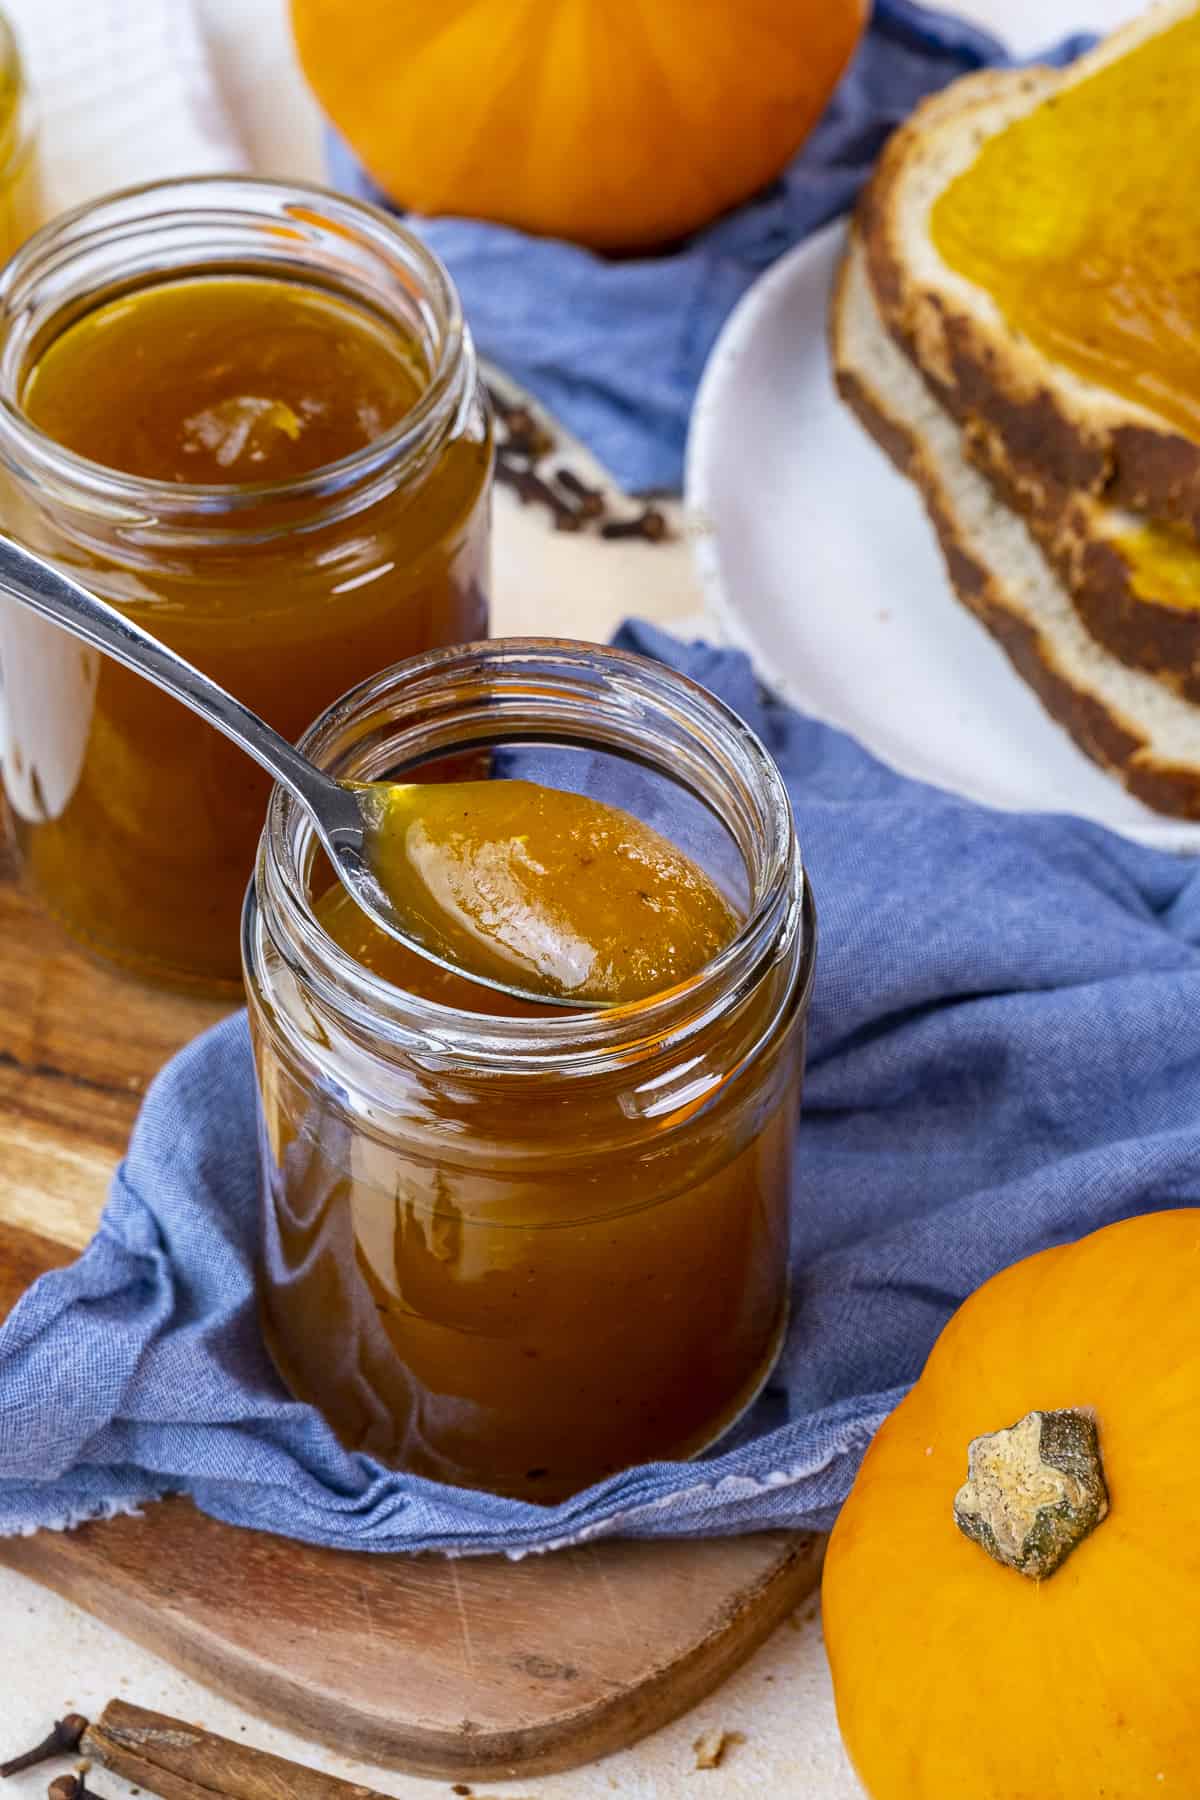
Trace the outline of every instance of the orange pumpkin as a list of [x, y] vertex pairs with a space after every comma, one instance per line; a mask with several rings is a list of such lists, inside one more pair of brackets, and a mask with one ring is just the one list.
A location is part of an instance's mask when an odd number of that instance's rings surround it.
[[868, 0], [291, 0], [294, 35], [303, 70], [323, 108], [379, 186], [397, 202], [421, 213], [471, 215], [609, 250], [654, 246], [688, 233], [757, 190], [781, 170], [817, 120], [861, 33]]
[[990, 1281], [964, 1304], [939, 1338], [918, 1384], [877, 1434], [831, 1537], [824, 1574], [825, 1631], [842, 1736], [872, 1800], [1105, 1800], [1200, 1795], [1200, 1535], [1196, 1528], [1200, 1446], [1200, 1209], [1138, 1217], [1018, 1264]]

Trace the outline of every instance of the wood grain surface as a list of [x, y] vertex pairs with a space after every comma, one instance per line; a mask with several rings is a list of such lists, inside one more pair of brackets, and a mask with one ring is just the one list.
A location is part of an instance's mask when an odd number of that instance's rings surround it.
[[[810, 1593], [818, 1578], [822, 1540], [786, 1531], [698, 1543], [608, 1543], [523, 1559], [379, 1556], [327, 1551], [219, 1524], [178, 1497], [127, 1518], [0, 1542], [0, 1560], [59, 1592], [203, 1682], [262, 1716], [356, 1757], [447, 1779], [532, 1775], [569, 1767], [619, 1749], [675, 1717], [714, 1688]], [[216, 1005], [155, 993], [100, 968], [73, 950], [7, 880], [0, 879], [0, 1317], [42, 1271], [67, 1261], [91, 1234], [142, 1094], [161, 1062], [223, 1010]]]
[[124, 1149], [139, 1103], [152, 1076], [178, 1048], [229, 1010], [219, 1004], [156, 991], [109, 970], [74, 949], [59, 926], [42, 914], [15, 884], [11, 862], [0, 847], [0, 1218], [79, 1249], [94, 1232], [114, 1166]]

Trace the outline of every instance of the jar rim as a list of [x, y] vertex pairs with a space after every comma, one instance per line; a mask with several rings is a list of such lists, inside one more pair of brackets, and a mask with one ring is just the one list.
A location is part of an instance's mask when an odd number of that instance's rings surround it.
[[[768, 968], [795, 949], [802, 965], [798, 985], [807, 990], [815, 951], [814, 917], [787, 792], [775, 761], [748, 724], [726, 703], [680, 671], [634, 652], [559, 638], [507, 638], [425, 652], [366, 680], [325, 711], [298, 746], [320, 764], [340, 734], [385, 711], [391, 723], [403, 709], [411, 715], [404, 735], [414, 739], [433, 712], [449, 719], [447, 689], [457, 679], [474, 686], [474, 697], [509, 686], [520, 701], [530, 698], [522, 682], [534, 683], [554, 729], [541, 742], [613, 749], [614, 738], [589, 738], [582, 716], [572, 740], [563, 703], [573, 681], [589, 682], [580, 705], [612, 692], [619, 707], [633, 691], [673, 712], [681, 727], [712, 740], [711, 769], [750, 796], [757, 870], [748, 869], [752, 893], [746, 916], [731, 942], [705, 967], [668, 992], [590, 1012], [558, 1010], [528, 1019], [469, 1013], [397, 988], [342, 950], [318, 923], [304, 880], [313, 835], [298, 803], [280, 787], [273, 792], [243, 920], [243, 956], [248, 975], [253, 967], [256, 919], [268, 926], [275, 947], [296, 977], [341, 1017], [411, 1048], [510, 1071], [548, 1063], [559, 1069], [598, 1066], [656, 1056], [706, 1028], [743, 994], [754, 990]], [[709, 804], [665, 751], [660, 768], [677, 785]], [[471, 743], [497, 745], [518, 740], [498, 723]], [[518, 736], [523, 745], [539, 742], [536, 725], [526, 720]]]
[[[383, 208], [333, 191], [317, 183], [229, 173], [172, 177], [133, 185], [85, 202], [52, 218], [18, 248], [0, 274], [0, 455], [10, 456], [27, 477], [44, 472], [101, 504], [167, 517], [174, 513], [228, 515], [267, 504], [331, 499], [370, 483], [416, 455], [445, 425], [474, 387], [475, 353], [457, 289], [443, 261], [420, 237]], [[163, 233], [197, 224], [233, 229], [257, 216], [274, 237], [313, 242], [322, 224], [336, 237], [353, 238], [383, 260], [386, 252], [398, 253], [412, 275], [403, 285], [411, 302], [416, 282], [437, 335], [428, 380], [413, 406], [380, 436], [336, 461], [288, 478], [244, 483], [187, 483], [130, 474], [70, 450], [41, 430], [22, 410], [16, 388], [20, 369], [14, 349], [13, 319], [28, 310], [35, 285], [118, 229], [127, 238], [140, 229]], [[154, 278], [171, 279], [173, 265], [166, 263]]]

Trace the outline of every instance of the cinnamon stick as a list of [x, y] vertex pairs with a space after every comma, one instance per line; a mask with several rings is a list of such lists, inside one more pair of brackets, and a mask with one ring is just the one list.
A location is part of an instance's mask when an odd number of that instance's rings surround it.
[[375, 1791], [120, 1700], [113, 1700], [83, 1735], [80, 1751], [132, 1784], [168, 1800], [386, 1800]]

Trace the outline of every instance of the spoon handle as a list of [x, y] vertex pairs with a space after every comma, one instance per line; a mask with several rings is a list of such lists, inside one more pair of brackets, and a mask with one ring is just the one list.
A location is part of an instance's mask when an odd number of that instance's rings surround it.
[[300, 801], [315, 817], [343, 811], [343, 790], [256, 714], [157, 639], [68, 576], [0, 534], [0, 591], [147, 679], [182, 702], [239, 745]]

